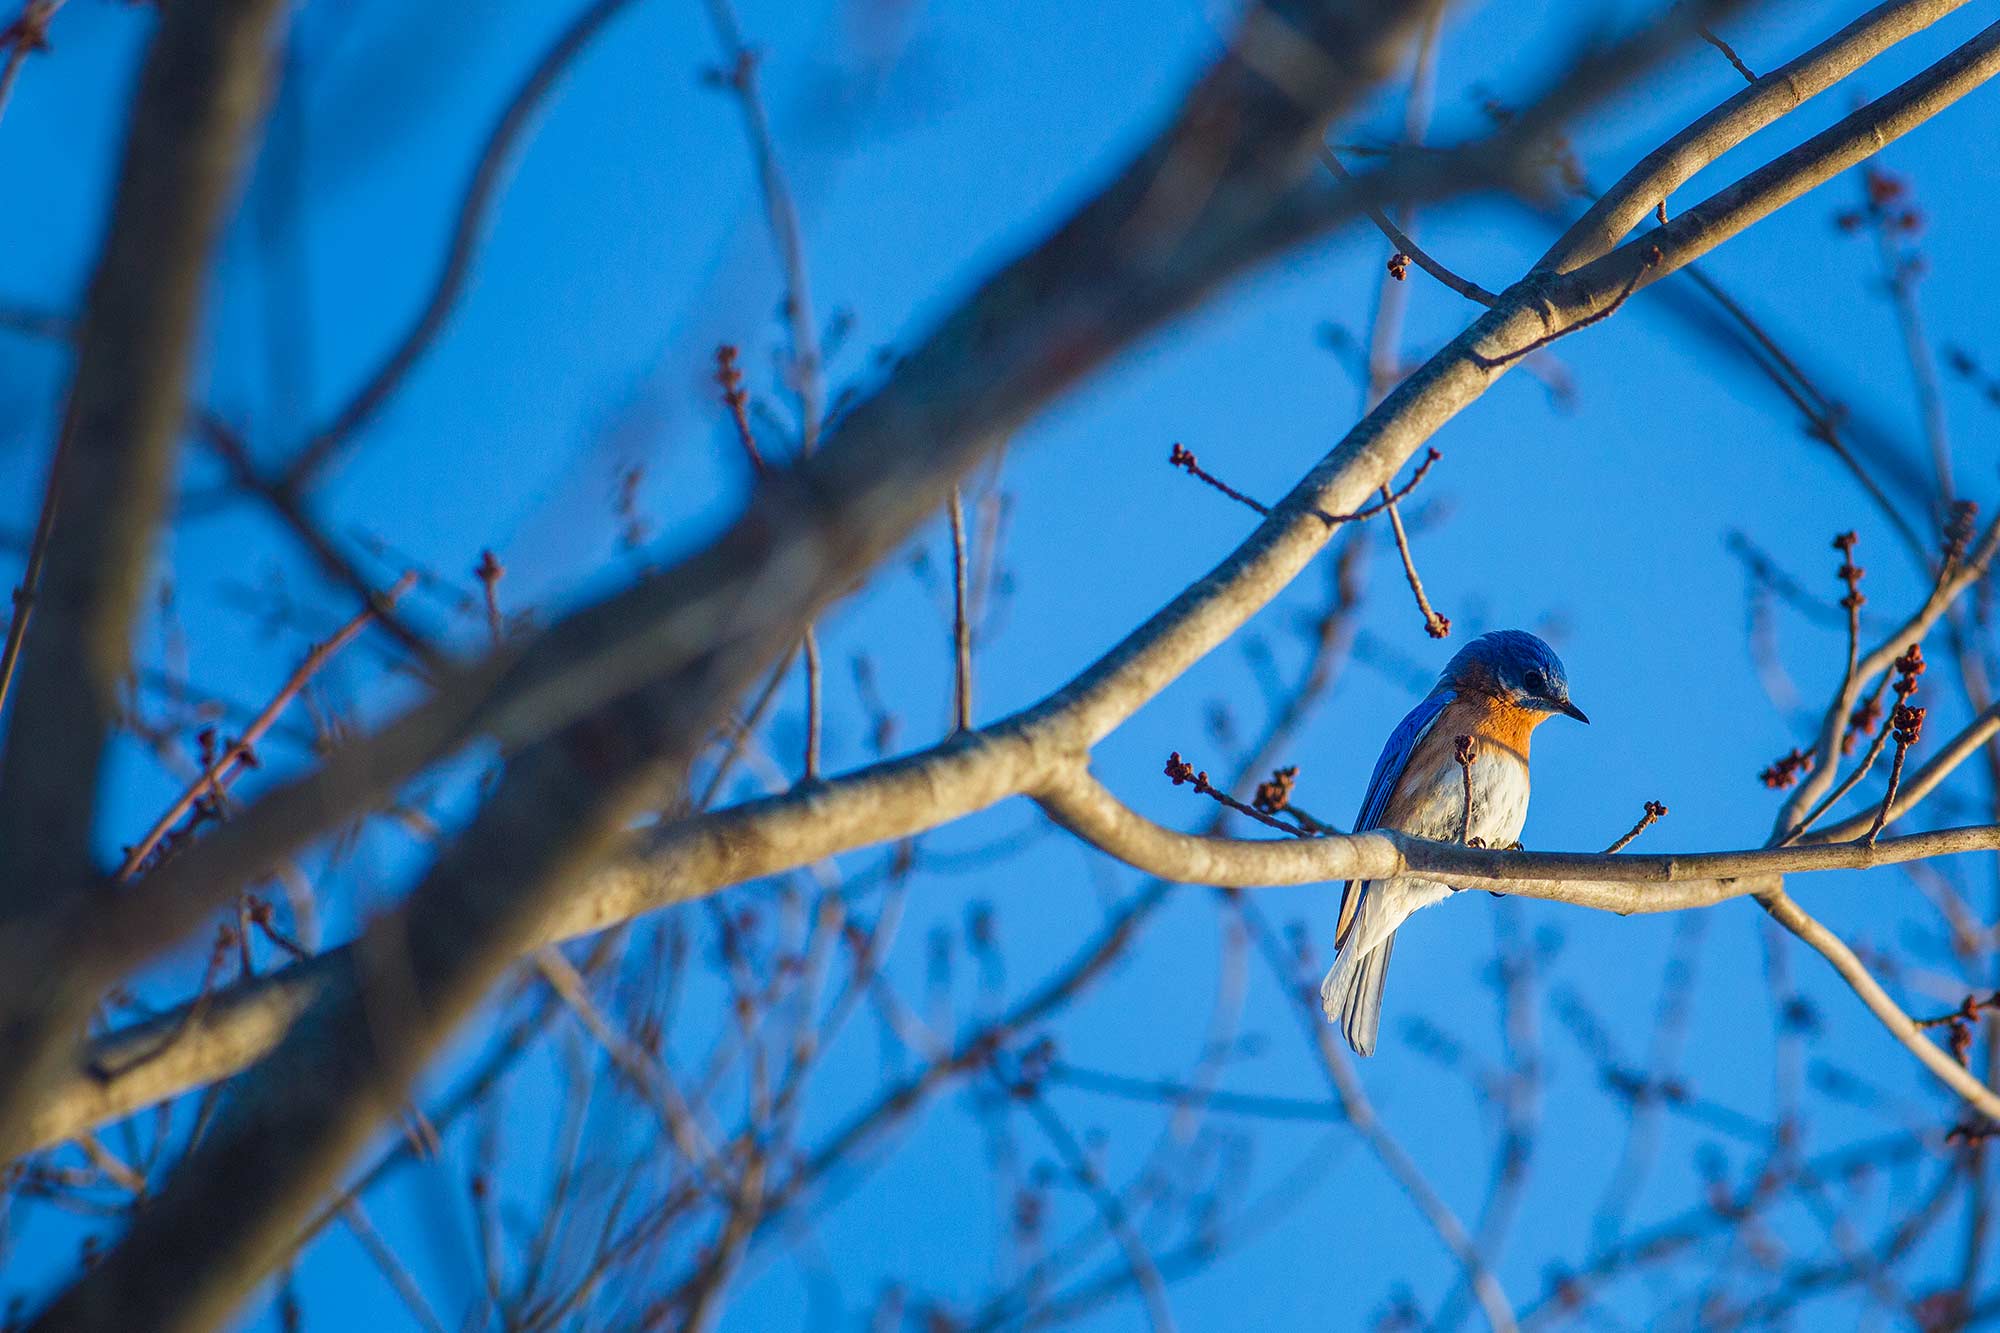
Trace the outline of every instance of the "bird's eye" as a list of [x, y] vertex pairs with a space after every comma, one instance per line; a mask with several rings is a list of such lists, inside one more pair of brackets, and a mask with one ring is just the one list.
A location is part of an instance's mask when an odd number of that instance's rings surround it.
[[1538, 696], [1543, 695], [1546, 690], [1546, 680], [1544, 675], [1540, 670], [1532, 669], [1524, 675], [1524, 686], [1531, 695]]

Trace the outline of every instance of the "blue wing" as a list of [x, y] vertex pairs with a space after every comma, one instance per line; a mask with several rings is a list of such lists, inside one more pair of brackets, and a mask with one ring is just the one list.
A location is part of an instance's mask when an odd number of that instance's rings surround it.
[[[1408, 713], [1388, 739], [1373, 771], [1354, 829], [1357, 833], [1377, 826], [1411, 756], [1426, 733], [1456, 694], [1449, 689], [1438, 689], [1425, 698]], [[1369, 882], [1350, 881], [1345, 885], [1336, 930], [1336, 943], [1343, 941]]]
[[1354, 828], [1356, 832], [1376, 827], [1412, 753], [1433, 722], [1456, 695], [1452, 690], [1437, 690], [1425, 698], [1405, 717], [1388, 739], [1374, 769]]

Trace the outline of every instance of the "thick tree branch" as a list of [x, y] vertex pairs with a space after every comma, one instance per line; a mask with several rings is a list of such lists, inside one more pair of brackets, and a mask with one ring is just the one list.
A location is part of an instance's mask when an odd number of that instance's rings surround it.
[[[548, 922], [538, 945], [592, 933], [640, 913], [872, 843], [891, 841], [955, 819], [1021, 790], [1033, 791], [1052, 818], [1102, 851], [1173, 882], [1252, 887], [1308, 884], [1421, 872], [1460, 885], [1623, 914], [1648, 914], [1704, 908], [1776, 888], [1782, 874], [1861, 869], [2000, 848], [2000, 826], [1949, 829], [1878, 841], [1692, 854], [1519, 853], [1426, 842], [1390, 832], [1321, 838], [1257, 840], [1193, 836], [1162, 827], [1123, 806], [1064, 749], [977, 732], [929, 752], [833, 779], [822, 788], [792, 793], [675, 824], [652, 837], [650, 850], [590, 877]], [[297, 1014], [353, 987], [352, 945], [215, 994], [192, 1017], [178, 1010], [99, 1038], [71, 1077], [39, 1106], [28, 1131], [30, 1145], [44, 1146], [247, 1066], [270, 1050]]]
[[107, 237], [91, 280], [48, 505], [56, 513], [37, 599], [39, 626], [27, 639], [0, 777], [0, 914], [11, 914], [88, 873], [98, 780], [118, 683], [128, 669], [132, 627], [166, 494], [210, 255], [236, 181], [243, 141], [261, 103], [275, 0], [210, 0], [173, 6], [163, 15], [142, 72]]
[[[235, 188], [244, 142], [263, 100], [276, 0], [187, 0], [165, 7], [141, 73], [106, 238], [92, 277], [47, 502], [52, 521], [31, 626], [22, 607], [25, 640], [0, 769], [0, 922], [10, 926], [74, 906], [75, 891], [95, 877], [92, 843], [103, 767], [156, 533], [165, 507], [212, 251]], [[67, 1019], [43, 1020], [77, 1010], [76, 980], [29, 951], [13, 955], [12, 993], [72, 990], [67, 999], [0, 1006], [0, 1125], [8, 1122], [51, 1069]]]

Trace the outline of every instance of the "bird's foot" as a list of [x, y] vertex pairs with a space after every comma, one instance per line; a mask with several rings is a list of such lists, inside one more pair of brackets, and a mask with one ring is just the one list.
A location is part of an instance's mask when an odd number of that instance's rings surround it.
[[1476, 837], [1471, 837], [1464, 840], [1464, 845], [1470, 848], [1476, 848], [1483, 849], [1487, 846], [1485, 842], [1482, 838]]
[[[1501, 850], [1513, 852], [1525, 851], [1525, 846], [1521, 841], [1516, 840], [1504, 846]], [[1491, 895], [1498, 898], [1507, 896], [1503, 891], [1488, 890]]]

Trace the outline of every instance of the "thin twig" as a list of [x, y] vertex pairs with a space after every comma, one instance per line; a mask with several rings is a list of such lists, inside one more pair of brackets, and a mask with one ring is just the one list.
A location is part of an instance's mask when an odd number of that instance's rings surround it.
[[949, 505], [950, 525], [953, 548], [953, 633], [955, 653], [954, 690], [954, 731], [969, 732], [972, 727], [972, 680], [971, 635], [968, 610], [968, 583], [967, 540], [961, 490], [953, 486]]
[[1336, 827], [1318, 819], [1296, 804], [1293, 797], [1298, 771], [1296, 764], [1273, 770], [1270, 778], [1258, 784], [1254, 791], [1252, 804], [1256, 810], [1272, 815], [1283, 813], [1291, 816], [1310, 833], [1338, 835], [1341, 831]]
[[822, 724], [822, 698], [823, 678], [816, 626], [808, 624], [802, 639], [806, 693], [806, 731], [803, 761], [803, 781], [808, 784], [819, 782], [821, 772]]
[[1638, 836], [1655, 822], [1668, 814], [1668, 808], [1665, 804], [1649, 800], [1645, 803], [1643, 815], [1633, 827], [1606, 849], [1605, 854], [1614, 854], [1621, 851], [1635, 840]]
[[1473, 766], [1476, 756], [1476, 746], [1472, 736], [1465, 734], [1455, 736], [1455, 759], [1461, 769], [1463, 784], [1463, 799], [1461, 825], [1458, 842], [1471, 846], [1470, 825], [1473, 803]]
[[21, 70], [28, 56], [49, 49], [46, 32], [48, 21], [66, 0], [24, 0], [20, 14], [5, 28], [0, 30], [0, 47], [6, 50], [5, 64], [0, 64], [0, 117], [4, 115]]
[[1874, 845], [1895, 802], [1907, 753], [1920, 737], [1925, 712], [1924, 708], [1900, 704], [1895, 707], [1893, 727], [1896, 750], [1884, 799], [1864, 840], [1867, 845]]
[[76, 1142], [93, 1165], [118, 1187], [135, 1196], [143, 1195], [147, 1190], [147, 1182], [144, 1175], [106, 1148], [96, 1134], [87, 1132], [79, 1136]]
[[1197, 794], [1206, 796], [1229, 808], [1294, 837], [1303, 838], [1313, 836], [1295, 825], [1286, 822], [1238, 800], [1212, 784], [1206, 771], [1197, 771], [1176, 752], [1171, 752], [1164, 770], [1175, 786], [1190, 784]]
[[[1425, 272], [1464, 298], [1488, 307], [1495, 305], [1500, 298], [1476, 283], [1459, 276], [1433, 257], [1420, 246], [1384, 211], [1372, 203], [1365, 203], [1362, 209], [1399, 253], [1406, 256]], [[1321, 151], [1321, 160], [1335, 177], [1345, 183], [1351, 183], [1353, 179], [1329, 147]]]
[[1175, 1326], [1162, 1277], [1119, 1198], [1108, 1186], [1077, 1140], [1031, 1083], [1022, 1080], [1010, 1090], [1026, 1106], [1076, 1180], [1090, 1196], [1108, 1230], [1119, 1247], [1144, 1301], [1154, 1333], [1171, 1333]]
[[1915, 288], [1926, 267], [1921, 255], [1898, 244], [1898, 238], [1906, 236], [1921, 217], [1911, 205], [1908, 182], [1872, 164], [1860, 172], [1866, 213], [1871, 222], [1885, 287], [1891, 299], [1933, 465], [1940, 503], [1948, 508], [1956, 497], [1948, 420], [1936, 358], [1923, 325]]
[[[1847, 777], [1823, 798], [1781, 841], [1780, 845], [1789, 845], [1810, 830], [1826, 813], [1864, 780], [1881, 754], [1891, 736], [1890, 729], [1885, 727], [1877, 734], [1860, 762]], [[1896, 780], [1900, 782], [1900, 760]], [[1879, 819], [1875, 827], [1879, 832], [1880, 824]]]
[[497, 595], [498, 583], [505, 573], [505, 568], [490, 549], [482, 550], [480, 560], [473, 572], [482, 587], [485, 613], [491, 642], [496, 648], [501, 644], [503, 637], [503, 621]]
[[[292, 701], [333, 656], [357, 637], [377, 615], [372, 608], [364, 608], [322, 643], [314, 646], [269, 702], [239, 736], [224, 747], [137, 843], [128, 849], [116, 876], [121, 880], [131, 879], [145, 864], [152, 852], [177, 822], [207, 793], [219, 789], [242, 767], [256, 765], [253, 748]], [[391, 606], [415, 583], [415, 574], [406, 574], [382, 596]]]
[[1426, 632], [1432, 639], [1443, 639], [1450, 635], [1451, 621], [1432, 607], [1414, 563], [1406, 531], [1399, 512], [1385, 487], [1382, 492], [1389, 515], [1396, 544], [1407, 582], [1416, 600], [1417, 606], [1424, 618]]
[[445, 1333], [445, 1326], [424, 1295], [420, 1286], [389, 1243], [372, 1224], [357, 1198], [350, 1196], [339, 1206], [339, 1215], [363, 1250], [379, 1269], [416, 1320], [429, 1333]]
[[1737, 54], [1731, 46], [1704, 24], [1697, 24], [1696, 31], [1701, 38], [1722, 53], [1738, 73], [1750, 84], [1757, 84], [1758, 77]]
[[1886, 1029], [1945, 1084], [1983, 1114], [2000, 1120], [2000, 1097], [1934, 1045], [1892, 999], [1844, 940], [1801, 909], [1781, 888], [1757, 894], [1757, 900], [1776, 920], [1824, 956]]
[[[800, 421], [799, 453], [804, 458], [814, 454], [825, 419], [824, 360], [813, 304], [801, 222], [791, 188], [779, 160], [769, 117], [757, 84], [758, 53], [748, 45], [729, 0], [708, 0], [707, 9], [727, 64], [717, 81], [733, 93], [740, 109], [765, 208], [767, 225], [784, 281], [784, 308], [790, 345], [789, 386], [796, 397]], [[823, 677], [815, 625], [808, 623], [803, 635], [806, 700], [806, 734], [803, 781], [810, 785], [820, 780], [823, 703]]]
[[729, 0], [708, 0], [707, 8], [727, 65], [717, 73], [716, 83], [732, 91], [740, 109], [765, 208], [767, 225], [784, 281], [784, 311], [791, 348], [790, 387], [797, 396], [801, 422], [801, 453], [809, 455], [815, 450], [825, 415], [823, 396], [824, 359], [812, 300], [802, 227], [793, 194], [779, 160], [767, 110], [757, 85], [759, 54], [747, 44]]
[[[1385, 511], [1390, 511], [1393, 519], [1396, 505], [1410, 494], [1424, 479], [1433, 465], [1441, 459], [1441, 452], [1432, 446], [1404, 484], [1392, 491], [1386, 484], [1380, 491], [1380, 499], [1357, 510], [1337, 514], [1314, 510], [1316, 516], [1331, 529], [1347, 523], [1365, 521]], [[1237, 490], [1201, 466], [1195, 454], [1177, 441], [1170, 449], [1169, 464], [1184, 471], [1228, 497], [1266, 517], [1271, 512], [1268, 506]]]
[[1680, 273], [1708, 297], [1769, 357], [1745, 356], [1752, 367], [1762, 372], [1801, 415], [1807, 438], [1825, 445], [1863, 488], [1904, 541], [1909, 551], [1921, 560], [1925, 557], [1922, 540], [1914, 527], [1844, 441], [1841, 430], [1842, 410], [1829, 400], [1761, 323], [1698, 264], [1689, 264]]
[[444, 260], [423, 308], [377, 368], [317, 433], [303, 445], [279, 481], [283, 491], [301, 492], [335, 455], [389, 400], [438, 338], [465, 289], [476, 250], [516, 143], [536, 121], [536, 111], [570, 66], [609, 22], [632, 4], [634, 0], [595, 0], [557, 36], [510, 98], [488, 134], [462, 194]]
[[1592, 326], [1615, 315], [1649, 272], [1663, 261], [1663, 251], [1657, 245], [1650, 248], [1642, 265], [1629, 279], [1624, 287], [1605, 308], [1580, 318], [1562, 328], [1493, 359], [1475, 352], [1470, 354], [1472, 360], [1483, 368], [1494, 369], [1534, 353], [1573, 333]]
[[1441, 451], [1431, 446], [1406, 483], [1393, 491], [1386, 487], [1382, 488], [1380, 500], [1348, 513], [1335, 515], [1321, 515], [1322, 520], [1331, 525], [1343, 523], [1364, 521], [1387, 510], [1392, 512], [1392, 520], [1400, 530], [1400, 521], [1393, 517], [1393, 512], [1398, 504], [1409, 495], [1424, 478], [1434, 464], [1441, 459]]
[[0, 656], [0, 714], [4, 714], [5, 706], [24, 641], [57, 511], [64, 457], [72, 432], [59, 432], [37, 521], [21, 582], [13, 592], [11, 616], [3, 652]]
[[1848, 647], [1843, 690], [1852, 689], [1859, 658], [1860, 610], [1867, 598], [1860, 592], [1859, 583], [1865, 571], [1853, 563], [1853, 553], [1858, 540], [1858, 534], [1851, 530], [1837, 535], [1833, 540], [1833, 547], [1842, 553], [1843, 562], [1837, 573], [1847, 590], [1840, 603], [1847, 614]]
[[1272, 930], [1249, 899], [1240, 897], [1231, 902], [1250, 930], [1274, 977], [1294, 998], [1290, 1007], [1317, 1056], [1351, 1126], [1460, 1265], [1495, 1333], [1516, 1333], [1510, 1300], [1455, 1213], [1430, 1183], [1408, 1151], [1382, 1121], [1331, 1026], [1323, 1020], [1314, 979], [1300, 976]]
[[726, 1196], [731, 1190], [729, 1171], [708, 1139], [667, 1065], [617, 1029], [592, 998], [583, 973], [558, 949], [549, 945], [537, 951], [532, 962], [539, 973], [621, 1072], [642, 1094], [693, 1171], [701, 1175], [718, 1194]]
[[245, 442], [236, 430], [213, 412], [197, 412], [195, 424], [202, 439], [226, 466], [235, 484], [270, 507], [287, 526], [331, 581], [341, 584], [354, 593], [389, 632], [429, 670], [441, 667], [440, 654], [418, 631], [403, 621], [358, 567], [321, 528], [308, 509], [305, 495], [283, 479], [268, 479], [251, 458]]
[[[1248, 507], [1260, 515], [1269, 517], [1269, 507], [1233, 488], [1201, 467], [1194, 453], [1177, 441], [1171, 447], [1169, 459], [1170, 466], [1180, 468], [1231, 499]], [[1338, 521], [1328, 517], [1329, 524]]]
[[743, 378], [737, 362], [738, 348], [729, 344], [722, 344], [716, 350], [717, 367], [716, 381], [721, 390], [723, 402], [728, 409], [739, 441], [757, 478], [761, 480], [768, 474], [768, 465], [759, 449], [747, 413], [748, 393], [743, 387]]

